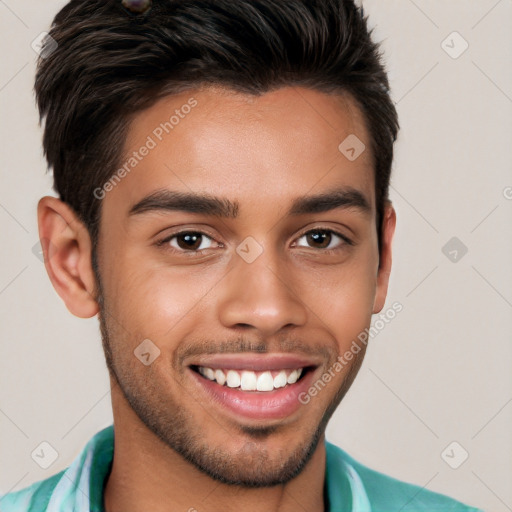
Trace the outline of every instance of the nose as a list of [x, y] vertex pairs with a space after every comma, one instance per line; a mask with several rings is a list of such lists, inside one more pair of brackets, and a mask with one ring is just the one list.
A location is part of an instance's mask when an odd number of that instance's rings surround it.
[[297, 327], [305, 324], [307, 317], [307, 308], [294, 288], [294, 276], [291, 267], [286, 263], [271, 255], [269, 251], [264, 251], [254, 262], [248, 263], [235, 255], [231, 270], [226, 276], [221, 298], [218, 303], [218, 315], [223, 326], [230, 328], [255, 328], [263, 335], [268, 336], [274, 335], [284, 328]]

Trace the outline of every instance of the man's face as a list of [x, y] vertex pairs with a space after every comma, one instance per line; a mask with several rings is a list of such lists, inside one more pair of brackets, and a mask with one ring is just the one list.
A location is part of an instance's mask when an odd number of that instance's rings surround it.
[[[103, 303], [100, 317], [108, 365], [119, 384], [124, 402], [157, 437], [211, 477], [227, 482], [261, 486], [284, 482], [295, 476], [309, 459], [321, 438], [327, 422], [361, 365], [364, 349], [307, 404], [298, 399], [327, 372], [371, 321], [378, 287], [379, 260], [372, 158], [368, 149], [352, 162], [337, 148], [346, 137], [354, 133], [369, 148], [369, 138], [360, 113], [350, 98], [335, 97], [300, 88], [284, 88], [257, 98], [224, 90], [211, 88], [168, 97], [133, 118], [125, 145], [128, 174], [103, 198], [98, 258]], [[200, 205], [192, 198], [176, 201], [185, 195], [206, 196], [215, 202]], [[137, 163], [128, 159], [137, 151]], [[152, 201], [142, 200], [159, 191]]]

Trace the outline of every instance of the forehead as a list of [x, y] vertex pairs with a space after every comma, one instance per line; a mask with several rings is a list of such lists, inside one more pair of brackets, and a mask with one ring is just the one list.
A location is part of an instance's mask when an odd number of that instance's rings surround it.
[[[219, 87], [207, 87], [165, 97], [133, 118], [128, 129], [120, 166], [125, 168], [124, 176], [109, 194], [106, 203], [126, 204], [126, 210], [139, 199], [155, 190], [165, 188], [181, 191], [235, 197], [241, 203], [254, 204], [263, 201], [270, 205], [312, 192], [324, 192], [333, 187], [348, 186], [364, 191], [370, 205], [374, 205], [373, 166], [369, 137], [361, 111], [349, 95], [330, 95], [304, 88], [286, 87], [258, 96], [243, 94]], [[360, 144], [355, 149], [367, 148], [353, 161], [339, 147], [346, 140]]]

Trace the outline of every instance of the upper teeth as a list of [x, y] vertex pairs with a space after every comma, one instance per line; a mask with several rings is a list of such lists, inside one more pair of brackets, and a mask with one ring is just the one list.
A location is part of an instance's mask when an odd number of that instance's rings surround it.
[[270, 371], [256, 372], [248, 370], [223, 370], [200, 366], [198, 369], [199, 373], [209, 380], [214, 381], [221, 385], [226, 385], [231, 388], [239, 388], [245, 391], [271, 391], [285, 386], [297, 382], [302, 372], [302, 368], [290, 370]]

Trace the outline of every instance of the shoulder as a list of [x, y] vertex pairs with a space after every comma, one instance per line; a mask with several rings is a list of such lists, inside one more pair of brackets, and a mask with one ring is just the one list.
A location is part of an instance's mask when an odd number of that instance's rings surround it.
[[64, 470], [46, 479], [36, 482], [25, 488], [15, 492], [8, 493], [0, 497], [0, 508], [1, 512], [24, 512], [41, 511], [46, 510], [51, 496], [55, 488], [66, 470]]
[[350, 485], [353, 493], [356, 488], [360, 493], [365, 495], [366, 508], [372, 512], [389, 512], [393, 511], [410, 512], [483, 512], [477, 509], [464, 504], [448, 496], [428, 490], [420, 486], [401, 481], [367, 467], [357, 461], [340, 448], [326, 441], [327, 466], [328, 478], [332, 483], [344, 473], [354, 482]]
[[102, 492], [104, 482], [110, 470], [113, 456], [114, 434], [113, 425], [110, 425], [94, 435], [74, 460], [69, 467], [46, 479], [34, 483], [20, 490], [0, 495], [0, 512], [43, 512], [47, 510], [87, 510], [96, 511], [101, 509]]

